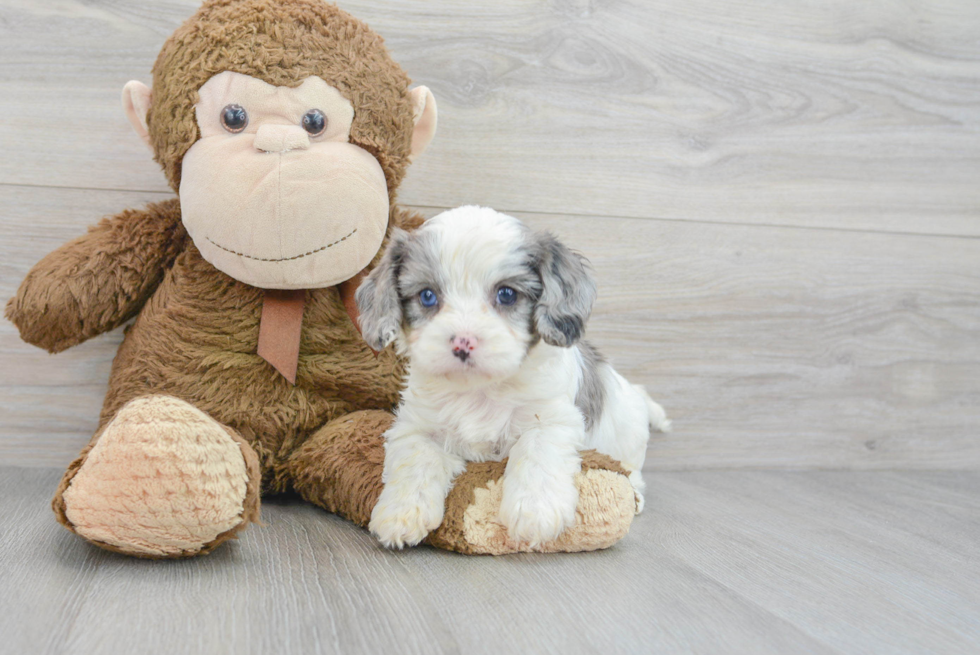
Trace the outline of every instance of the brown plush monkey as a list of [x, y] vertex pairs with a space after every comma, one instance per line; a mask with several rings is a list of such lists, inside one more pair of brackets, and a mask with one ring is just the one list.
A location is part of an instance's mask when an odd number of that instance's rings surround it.
[[[153, 89], [132, 81], [124, 89], [124, 108], [180, 197], [104, 219], [85, 234], [47, 256], [32, 269], [5, 311], [26, 341], [56, 353], [135, 318], [115, 359], [97, 434], [67, 470], [52, 506], [66, 527], [101, 547], [142, 557], [176, 557], [208, 552], [258, 518], [260, 494], [293, 489], [312, 502], [365, 526], [382, 485], [383, 439], [397, 401], [404, 362], [391, 351], [374, 354], [358, 335], [352, 293], [363, 271], [375, 261], [391, 226], [410, 229], [422, 219], [394, 205], [395, 192], [412, 157], [423, 151], [436, 130], [436, 103], [425, 86], [409, 91], [409, 78], [390, 58], [379, 36], [351, 16], [318, 0], [210, 0], [166, 41], [153, 70]], [[616, 463], [592, 454], [582, 466], [580, 524], [540, 550], [584, 550], [609, 546], [625, 534], [634, 512], [631, 487]], [[502, 463], [470, 466], [448, 500], [446, 522], [429, 540], [438, 546], [468, 553], [520, 551], [494, 521]]]

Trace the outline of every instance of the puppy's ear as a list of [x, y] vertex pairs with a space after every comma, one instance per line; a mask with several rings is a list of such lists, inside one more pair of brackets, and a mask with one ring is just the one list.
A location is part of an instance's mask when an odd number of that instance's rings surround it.
[[536, 244], [536, 265], [542, 284], [541, 295], [534, 310], [534, 324], [537, 332], [545, 342], [555, 346], [568, 347], [574, 344], [583, 336], [585, 325], [591, 313], [597, 293], [595, 280], [585, 259], [562, 244], [550, 233], [535, 234]]
[[358, 306], [360, 327], [364, 338], [372, 348], [380, 351], [394, 341], [401, 327], [402, 313], [397, 284], [399, 272], [404, 259], [408, 237], [408, 233], [398, 228], [392, 230], [388, 246], [378, 265], [370, 272], [356, 292], [355, 299]]

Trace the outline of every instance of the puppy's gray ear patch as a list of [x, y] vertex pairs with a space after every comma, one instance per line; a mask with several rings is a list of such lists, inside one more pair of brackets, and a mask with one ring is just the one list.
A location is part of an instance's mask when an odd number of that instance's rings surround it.
[[408, 233], [395, 227], [392, 231], [388, 246], [379, 263], [364, 280], [355, 293], [355, 300], [358, 307], [360, 328], [364, 339], [374, 350], [381, 351], [395, 340], [401, 327], [402, 317], [401, 303], [398, 292], [398, 273], [404, 261]]
[[573, 252], [549, 233], [535, 234], [535, 265], [541, 280], [542, 291], [534, 311], [534, 325], [537, 332], [545, 342], [555, 346], [570, 347], [582, 338], [597, 295], [596, 283], [586, 260], [577, 253]]

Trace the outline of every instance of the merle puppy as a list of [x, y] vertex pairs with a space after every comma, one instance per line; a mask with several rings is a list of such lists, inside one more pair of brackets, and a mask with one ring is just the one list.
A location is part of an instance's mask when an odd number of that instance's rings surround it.
[[579, 449], [595, 449], [620, 461], [628, 471], [637, 496], [637, 512], [642, 511], [644, 485], [641, 472], [651, 428], [664, 431], [670, 428], [663, 409], [639, 386], [628, 383], [582, 336], [596, 296], [596, 285], [585, 260], [548, 234], [533, 232], [518, 220], [487, 208], [465, 206], [437, 215], [412, 234], [395, 230], [387, 252], [356, 293], [364, 338], [379, 351], [393, 342], [410, 360], [409, 374], [395, 422], [386, 435], [385, 486], [368, 526], [386, 547], [414, 546], [442, 522], [446, 495], [467, 461], [509, 459], [504, 476], [500, 518], [513, 540], [534, 546], [553, 539], [575, 522], [578, 493], [573, 479], [580, 470]]

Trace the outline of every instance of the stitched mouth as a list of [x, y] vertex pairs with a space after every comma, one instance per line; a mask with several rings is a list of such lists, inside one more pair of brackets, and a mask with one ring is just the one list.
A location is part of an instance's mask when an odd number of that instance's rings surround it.
[[277, 258], [262, 258], [242, 253], [226, 247], [216, 242], [209, 237], [206, 237], [208, 242], [220, 249], [235, 255], [252, 260], [266, 262], [279, 262], [295, 260], [315, 254], [337, 245], [346, 240], [358, 231], [355, 227], [350, 233], [335, 241], [305, 253], [289, 257]]

